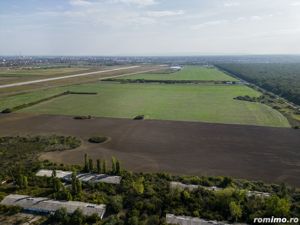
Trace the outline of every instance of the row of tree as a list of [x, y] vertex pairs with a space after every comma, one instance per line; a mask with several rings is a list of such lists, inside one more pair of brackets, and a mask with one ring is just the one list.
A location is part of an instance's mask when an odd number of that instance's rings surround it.
[[95, 169], [93, 159], [89, 158], [87, 154], [85, 154], [84, 157], [84, 172], [96, 172], [100, 174], [102, 173], [105, 174], [108, 172], [111, 174], [118, 175], [120, 175], [121, 171], [121, 167], [119, 159], [118, 161], [115, 157], [112, 157], [111, 162], [111, 171], [108, 171], [107, 168], [106, 160], [102, 160], [98, 159], [96, 161], [96, 167]]

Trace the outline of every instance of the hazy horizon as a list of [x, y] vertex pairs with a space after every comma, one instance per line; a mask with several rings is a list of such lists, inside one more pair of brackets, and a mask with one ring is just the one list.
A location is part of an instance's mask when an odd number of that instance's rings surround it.
[[300, 39], [300, 2], [295, 0], [193, 0], [189, 1], [175, 0], [68, 0], [61, 1], [57, 0], [25, 0], [21, 2], [16, 0], [0, 1], [0, 55], [13, 56], [23, 55], [28, 56], [205, 56], [270, 55], [300, 55], [300, 47], [298, 43]]

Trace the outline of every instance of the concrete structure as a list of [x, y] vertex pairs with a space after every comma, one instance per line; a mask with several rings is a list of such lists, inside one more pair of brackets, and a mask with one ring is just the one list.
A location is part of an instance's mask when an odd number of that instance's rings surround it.
[[[79, 173], [78, 175], [77, 173], [77, 177], [80, 181], [85, 182], [98, 183], [100, 182], [114, 184], [120, 184], [122, 178], [120, 177], [122, 176], [113, 176], [102, 174], [83, 173]], [[56, 177], [57, 177], [66, 181], [70, 182], [72, 178], [72, 173], [73, 172], [69, 171], [56, 170]], [[36, 174], [36, 176], [40, 176], [43, 177], [43, 176], [47, 177], [51, 177], [53, 172], [52, 170], [40, 169]]]
[[[180, 182], [170, 182], [170, 188], [173, 189], [177, 188], [182, 189], [189, 189], [187, 190], [192, 191], [196, 189], [201, 188], [212, 191], [218, 191], [223, 190], [223, 188], [219, 188], [214, 186], [210, 187], [208, 187], [200, 185], [192, 185], [184, 184]], [[252, 191], [244, 190], [246, 191], [246, 195], [249, 197], [253, 196], [265, 198], [266, 197], [270, 197], [271, 195], [270, 193], [254, 191]]]
[[264, 192], [252, 191], [247, 191], [246, 194], [248, 197], [254, 196], [258, 197], [267, 198], [265, 197], [269, 197], [272, 195], [269, 193]]
[[219, 188], [215, 186], [209, 187], [198, 185], [192, 185], [184, 184], [180, 182], [170, 182], [170, 188], [173, 189], [177, 188], [182, 189], [188, 189], [190, 191], [200, 188], [203, 188], [207, 190], [214, 191], [218, 191], [223, 189], [221, 188]]
[[73, 201], [61, 201], [53, 200], [46, 198], [39, 197], [35, 198], [29, 196], [23, 195], [16, 195], [12, 194], [7, 196], [2, 200], [0, 204], [8, 206], [18, 206], [28, 211], [38, 213], [53, 213], [57, 210], [61, 208], [65, 208], [69, 214], [73, 213], [76, 209], [80, 209], [84, 215], [88, 216], [96, 214], [102, 219], [105, 213], [106, 209], [106, 205], [101, 204], [101, 205], [92, 204], [88, 203]]
[[[167, 214], [166, 216], [166, 220], [167, 224], [185, 225], [229, 225], [228, 223], [216, 221], [210, 221], [198, 218], [185, 216], [176, 216], [172, 214]], [[241, 224], [237, 224], [237, 223], [233, 225], [243, 225]]]

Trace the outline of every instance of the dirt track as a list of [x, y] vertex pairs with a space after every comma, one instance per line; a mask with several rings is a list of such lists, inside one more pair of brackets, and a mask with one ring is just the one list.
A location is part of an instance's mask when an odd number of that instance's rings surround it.
[[[6, 135], [47, 134], [51, 133], [76, 136], [84, 139], [84, 144], [78, 149], [70, 151], [45, 153], [41, 158], [64, 163], [82, 163], [84, 153], [88, 153], [93, 159], [102, 158], [110, 159], [111, 156], [116, 156], [127, 169], [138, 171], [164, 171], [179, 174], [204, 175], [224, 175], [255, 180], [261, 180], [278, 183], [283, 181], [299, 187], [300, 183], [300, 133], [296, 130], [284, 128], [273, 128], [249, 126], [214, 124], [187, 122], [161, 121], [136, 121], [124, 119], [116, 119], [100, 118], [81, 121], [65, 116], [56, 116], [16, 114], [0, 115], [0, 136]], [[88, 144], [87, 139], [92, 136], [101, 134], [111, 137], [111, 141], [102, 145]]]

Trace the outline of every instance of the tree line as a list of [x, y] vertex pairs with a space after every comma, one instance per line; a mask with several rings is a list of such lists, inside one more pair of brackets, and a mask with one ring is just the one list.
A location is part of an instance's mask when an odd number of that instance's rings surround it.
[[287, 63], [283, 64], [265, 63], [228, 63], [226, 64], [218, 64], [217, 67], [229, 73], [241, 78], [262, 88], [266, 90], [274, 93], [300, 106], [300, 64], [296, 63]]

